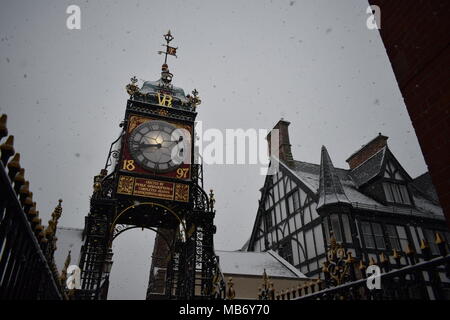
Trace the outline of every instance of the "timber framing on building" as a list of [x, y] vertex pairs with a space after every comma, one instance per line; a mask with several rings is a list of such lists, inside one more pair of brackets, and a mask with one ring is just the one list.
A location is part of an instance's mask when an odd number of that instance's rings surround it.
[[308, 277], [326, 279], [322, 268], [327, 259], [327, 244], [332, 233], [340, 244], [357, 259], [379, 263], [381, 253], [389, 257], [395, 249], [401, 257], [400, 264], [404, 266], [409, 264], [406, 253], [410, 251], [417, 253], [418, 259], [422, 259], [421, 239], [429, 243], [432, 256], [439, 256], [440, 252], [434, 241], [438, 232], [448, 244], [450, 237], [444, 216], [428, 173], [412, 179], [387, 145], [388, 137], [380, 134], [348, 158], [349, 169], [335, 168], [326, 147], [322, 147], [320, 165], [294, 160], [290, 148], [288, 132], [289, 122], [282, 120], [273, 128], [280, 130], [280, 157], [271, 156], [271, 161], [280, 163], [279, 170], [276, 174], [266, 176], [253, 229], [247, 251], [259, 251], [274, 250]]

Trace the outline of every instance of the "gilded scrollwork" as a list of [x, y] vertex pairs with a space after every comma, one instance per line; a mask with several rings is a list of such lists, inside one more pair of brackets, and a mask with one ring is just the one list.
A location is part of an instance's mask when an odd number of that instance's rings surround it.
[[189, 186], [184, 184], [176, 184], [175, 187], [175, 201], [188, 202], [189, 200]]
[[133, 192], [134, 181], [134, 177], [124, 176], [120, 176], [119, 179], [117, 192], [121, 194], [126, 194], [131, 195]]

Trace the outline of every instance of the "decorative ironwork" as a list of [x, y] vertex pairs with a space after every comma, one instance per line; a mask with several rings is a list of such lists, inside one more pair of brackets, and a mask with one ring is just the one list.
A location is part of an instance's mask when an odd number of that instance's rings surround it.
[[187, 95], [189, 102], [192, 106], [194, 111], [196, 110], [197, 106], [201, 104], [201, 99], [199, 98], [197, 89], [194, 89], [192, 92], [192, 97], [191, 95]]
[[[166, 298], [170, 299], [177, 298], [191, 299], [200, 293], [200, 297], [218, 297], [213, 291], [213, 272], [217, 266], [213, 246], [213, 236], [216, 230], [213, 224], [214, 212], [211, 207], [213, 202], [198, 184], [198, 171], [202, 169], [196, 168], [197, 172], [192, 178], [192, 208], [187, 208], [183, 211], [173, 216], [171, 224], [167, 226], [168, 216], [164, 212], [171, 209], [156, 203], [148, 209], [153, 210], [151, 216], [154, 220], [145, 220], [146, 213], [140, 209], [144, 203], [137, 203], [129, 200], [116, 198], [115, 188], [124, 189], [130, 188], [120, 180], [117, 168], [109, 174], [104, 168], [94, 179], [94, 191], [91, 200], [91, 209], [89, 214], [86, 218], [85, 237], [80, 260], [82, 290], [77, 292], [77, 297], [81, 299], [105, 299], [109, 282], [109, 269], [112, 264], [108, 257], [112, 257], [111, 246], [113, 239], [126, 230], [139, 227], [149, 228], [157, 232], [159, 227], [169, 227], [177, 230], [181, 221], [179, 217], [184, 217], [183, 229], [185, 237], [184, 241], [180, 238], [178, 245], [172, 246], [168, 255], [168, 261], [166, 275]], [[136, 215], [143, 219], [139, 225], [125, 223], [128, 219], [135, 219]], [[166, 221], [166, 225], [158, 224], [157, 217]], [[167, 202], [167, 206], [174, 206], [172, 202]], [[173, 220], [176, 215], [178, 223]]]
[[[118, 138], [114, 141], [111, 144], [108, 155], [105, 165], [104, 169], [107, 170], [111, 165], [112, 167], [113, 162], [111, 158], [116, 159], [118, 159], [120, 154], [119, 150], [118, 149], [119, 146], [118, 145], [116, 149], [113, 149], [116, 144], [119, 143], [123, 135], [124, 131], [122, 129], [122, 131]], [[122, 122], [121, 127], [125, 127], [124, 122], [123, 124]]]
[[273, 282], [270, 282], [269, 276], [267, 274], [265, 268], [264, 270], [262, 280], [263, 280], [262, 287], [259, 288], [258, 299], [261, 300], [274, 300], [275, 298], [275, 291]]
[[226, 293], [226, 286], [224, 277], [221, 271], [219, 261], [219, 257], [217, 256], [213, 256], [214, 267], [212, 285], [212, 290], [210, 296], [211, 294], [212, 299], [225, 299]]
[[166, 51], [158, 51], [158, 54], [164, 54], [165, 56], [164, 64], [167, 64], [167, 56], [170, 55], [175, 56], [177, 59], [176, 50], [179, 48], [177, 47], [172, 47], [169, 45], [170, 43], [174, 38], [172, 35], [170, 30], [168, 30], [167, 34], [164, 35], [164, 39], [166, 40], [166, 44], [162, 44], [163, 47], [166, 47]]
[[133, 97], [139, 90], [138, 86], [136, 84], [138, 80], [137, 80], [136, 76], [132, 76], [134, 77], [130, 79], [131, 83], [126, 86], [127, 93], [131, 96], [129, 97]]
[[330, 245], [329, 249], [327, 253], [327, 261], [325, 262], [322, 270], [326, 276], [326, 281], [328, 286], [336, 286], [341, 284], [345, 282], [354, 280], [355, 276], [352, 268], [355, 261], [356, 260], [352, 257], [352, 253], [346, 251], [342, 244], [338, 244], [334, 235], [332, 231], [330, 233]]
[[234, 285], [232, 277], [231, 276], [228, 280], [227, 285], [226, 295], [226, 299], [231, 300], [233, 300], [235, 298], [236, 294], [234, 287]]
[[[54, 211], [46, 229], [42, 226], [42, 221], [36, 208], [36, 204], [33, 200], [33, 194], [30, 190], [29, 182], [25, 180], [25, 171], [20, 165], [20, 155], [16, 153], [13, 146], [14, 140], [10, 135], [0, 146], [1, 155], [0, 172], [0, 246], [1, 250], [0, 259], [0, 300], [12, 299], [43, 300], [49, 299], [56, 300], [66, 299], [63, 288], [65, 283], [61, 283], [53, 255], [56, 248], [56, 240], [55, 236], [58, 220], [62, 213], [61, 200]], [[0, 140], [7, 136], [6, 115], [1, 115], [0, 120]]]
[[[421, 240], [422, 262], [409, 244], [403, 255], [394, 249], [389, 257], [384, 253], [380, 254], [378, 259], [370, 258], [368, 265], [380, 267], [380, 287], [371, 289], [367, 285], [370, 280], [366, 274], [367, 263], [352, 257], [351, 253], [345, 251], [341, 245], [335, 243], [334, 236], [330, 241], [330, 247], [327, 261], [324, 265], [323, 272], [325, 276], [325, 288], [320, 287], [322, 283], [318, 280], [318, 290], [305, 290], [299, 287], [297, 299], [306, 300], [382, 300], [427, 299], [450, 299], [450, 286], [448, 281], [444, 281], [445, 277], [450, 278], [450, 257], [448, 253], [447, 244], [438, 232], [435, 235], [435, 243], [439, 250], [439, 256], [433, 258], [429, 245], [426, 240]], [[408, 265], [402, 266], [401, 259], [407, 260]]]

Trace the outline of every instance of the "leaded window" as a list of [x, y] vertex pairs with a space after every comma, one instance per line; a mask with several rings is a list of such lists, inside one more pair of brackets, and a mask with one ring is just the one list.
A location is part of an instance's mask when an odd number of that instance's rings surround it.
[[280, 244], [279, 251], [279, 255], [285, 259], [287, 261], [292, 264], [293, 264], [293, 254], [292, 249], [291, 242], [290, 240], [288, 241], [284, 241]]
[[366, 248], [370, 248], [383, 250], [386, 249], [385, 243], [384, 240], [383, 231], [381, 226], [379, 223], [361, 222], [361, 230], [364, 240], [366, 247]]
[[406, 251], [408, 243], [409, 243], [405, 227], [402, 226], [386, 225], [386, 231], [389, 241], [391, 248], [400, 251]]
[[336, 214], [331, 214], [330, 217], [332, 230], [336, 239], [338, 242], [342, 242], [342, 235], [339, 220], [339, 216]]
[[383, 184], [383, 188], [385, 193], [386, 199], [389, 202], [410, 205], [411, 203], [410, 197], [406, 186], [407, 185], [401, 184], [387, 182], [384, 182]]

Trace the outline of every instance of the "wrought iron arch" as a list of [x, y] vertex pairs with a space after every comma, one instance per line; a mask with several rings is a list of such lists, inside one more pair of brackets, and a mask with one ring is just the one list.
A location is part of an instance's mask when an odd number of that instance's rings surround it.
[[[159, 207], [166, 210], [170, 213], [179, 221], [181, 226], [182, 226], [184, 232], [186, 233], [186, 226], [184, 221], [170, 208], [166, 206], [159, 203], [153, 202], [141, 202], [143, 203], [134, 204], [129, 206], [124, 209], [118, 214], [115, 217], [111, 225], [110, 231], [112, 235], [119, 218], [129, 211], [129, 210], [134, 209], [137, 207], [145, 205], [149, 205]], [[136, 226], [139, 227], [143, 227], [141, 226]]]
[[168, 240], [164, 234], [157, 229], [153, 227], [138, 226], [134, 225], [116, 224], [113, 231], [112, 238], [112, 242], [121, 234], [128, 230], [140, 228], [144, 229], [148, 229], [160, 235], [167, 245], [169, 248], [171, 252], [173, 248], [173, 246], [169, 240]]

